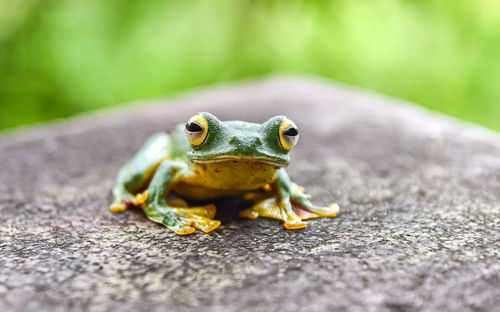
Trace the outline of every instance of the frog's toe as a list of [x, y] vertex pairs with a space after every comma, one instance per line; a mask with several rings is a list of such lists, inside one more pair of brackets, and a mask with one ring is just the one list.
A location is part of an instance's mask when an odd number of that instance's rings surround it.
[[150, 193], [146, 190], [145, 192], [127, 196], [115, 202], [109, 206], [111, 212], [117, 213], [126, 211], [130, 206], [144, 208], [145, 203]]
[[143, 192], [136, 195], [135, 196], [132, 200], [133, 207], [134, 206], [143, 208], [149, 195], [149, 191], [147, 190]]
[[293, 230], [305, 228], [307, 225], [307, 223], [303, 221], [288, 222], [288, 221], [284, 223], [284, 227], [288, 230]]
[[328, 213], [327, 217], [336, 217], [338, 215], [339, 209], [340, 209], [338, 204], [334, 203], [328, 207], [329, 211], [329, 215]]
[[119, 213], [124, 212], [127, 210], [128, 206], [129, 205], [125, 202], [121, 200], [119, 201], [114, 203], [109, 206], [110, 211], [114, 213]]
[[179, 235], [188, 235], [194, 233], [196, 229], [193, 227], [187, 224], [183, 224], [185, 225], [180, 226], [175, 229], [173, 229], [176, 234]]
[[208, 233], [211, 232], [216, 229], [221, 225], [221, 221], [217, 220], [206, 219], [204, 220], [196, 220], [193, 225], [196, 229], [203, 231], [204, 233]]
[[255, 219], [259, 217], [259, 213], [258, 210], [254, 209], [253, 208], [253, 207], [242, 211], [239, 213], [240, 217], [245, 218], [251, 219]]

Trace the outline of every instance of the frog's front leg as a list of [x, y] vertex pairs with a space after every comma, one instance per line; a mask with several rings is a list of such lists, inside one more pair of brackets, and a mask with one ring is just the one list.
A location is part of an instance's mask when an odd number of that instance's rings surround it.
[[131, 160], [126, 163], [120, 170], [113, 190], [114, 201], [110, 206], [111, 212], [124, 212], [130, 205], [139, 206], [145, 201], [145, 196], [143, 192], [146, 188], [154, 173], [163, 160], [168, 158], [170, 138], [166, 133], [157, 133], [149, 138], [141, 148], [134, 156]]
[[303, 228], [308, 224], [302, 220], [321, 217], [335, 217], [338, 213], [339, 208], [337, 204], [333, 204], [327, 207], [319, 207], [312, 204], [309, 195], [305, 194], [303, 188], [292, 182], [284, 169], [280, 169], [278, 173], [278, 177], [272, 186], [272, 190], [266, 193], [270, 194], [267, 196], [260, 194], [254, 197], [259, 199], [254, 201], [254, 205], [250, 208], [241, 212], [240, 216], [254, 219], [260, 216], [283, 220], [286, 229], [299, 229]]
[[196, 228], [205, 232], [209, 232], [215, 229], [220, 225], [220, 221], [211, 219], [215, 214], [215, 205], [209, 205], [197, 207], [185, 208], [183, 204], [177, 205], [173, 202], [169, 205], [166, 200], [168, 195], [177, 182], [187, 174], [188, 168], [186, 164], [181, 162], [167, 161], [163, 161], [154, 175], [147, 190], [147, 198], [144, 204], [144, 210], [148, 218], [155, 222], [160, 223], [164, 225], [178, 234], [183, 235], [193, 233]]

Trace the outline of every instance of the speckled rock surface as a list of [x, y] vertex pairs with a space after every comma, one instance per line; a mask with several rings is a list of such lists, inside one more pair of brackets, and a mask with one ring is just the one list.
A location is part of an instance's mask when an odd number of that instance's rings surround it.
[[[455, 121], [385, 97], [319, 80], [281, 77], [197, 91], [156, 104], [128, 107], [46, 126], [22, 130], [0, 137], [0, 311], [133, 311], [376, 311], [498, 311], [500, 306], [500, 140], [498, 136], [480, 128]], [[301, 141], [293, 152], [289, 173], [296, 182], [305, 186], [316, 203], [338, 202], [342, 209], [337, 219], [311, 220], [305, 230], [286, 232], [280, 223], [267, 219], [241, 220], [235, 215], [246, 204], [235, 200], [218, 202], [218, 217], [224, 221], [222, 226], [210, 235], [199, 233], [186, 237], [179, 237], [162, 227], [147, 220], [139, 210], [113, 215], [106, 209], [111, 199], [110, 189], [118, 169], [152, 132], [173, 129], [175, 123], [184, 122], [197, 111], [211, 111], [223, 120], [236, 119], [261, 122], [276, 114], [285, 114], [296, 121], [301, 131]]]

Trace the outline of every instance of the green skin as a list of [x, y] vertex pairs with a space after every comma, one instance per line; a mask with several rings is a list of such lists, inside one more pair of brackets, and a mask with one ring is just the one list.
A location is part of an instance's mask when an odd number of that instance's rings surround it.
[[[221, 222], [212, 219], [215, 207], [204, 206], [181, 209], [177, 206], [167, 203], [167, 197], [177, 184], [185, 178], [193, 175], [194, 163], [202, 161], [207, 163], [224, 158], [252, 160], [272, 164], [277, 172], [274, 181], [267, 186], [267, 191], [264, 191], [266, 184], [255, 190], [240, 191], [254, 199], [254, 206], [241, 215], [252, 219], [260, 216], [276, 218], [283, 220], [287, 229], [296, 229], [305, 227], [304, 219], [319, 217], [335, 217], [339, 206], [321, 207], [314, 206], [310, 201], [310, 196], [303, 193], [302, 189], [291, 181], [284, 168], [289, 164], [288, 150], [283, 149], [279, 135], [280, 125], [286, 117], [276, 116], [262, 124], [234, 121], [222, 122], [209, 113], [199, 113], [206, 119], [208, 126], [208, 135], [200, 146], [192, 146], [186, 137], [184, 125], [179, 125], [170, 136], [162, 132], [149, 138], [142, 148], [120, 171], [113, 191], [114, 199], [111, 210], [116, 212], [123, 211], [129, 206], [134, 204], [143, 208], [148, 218], [173, 230], [178, 234], [188, 234], [193, 232], [195, 228], [208, 232], [216, 228]], [[134, 200], [138, 194], [144, 194], [147, 190], [147, 198], [140, 203]]]

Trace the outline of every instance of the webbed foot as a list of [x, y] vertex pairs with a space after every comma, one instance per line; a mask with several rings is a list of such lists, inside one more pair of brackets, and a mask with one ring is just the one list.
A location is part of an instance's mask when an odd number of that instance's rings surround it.
[[133, 206], [140, 207], [142, 208], [148, 197], [149, 193], [148, 191], [144, 191], [146, 192], [136, 194], [135, 196], [131, 196], [124, 199], [120, 199], [120, 200], [114, 203], [109, 206], [111, 212], [115, 213], [119, 213], [124, 212], [126, 211], [128, 207]]
[[180, 200], [177, 200], [170, 202], [168, 206], [160, 207], [145, 207], [146, 216], [153, 221], [164, 225], [179, 235], [185, 235], [193, 233], [197, 229], [207, 233], [213, 231], [222, 223], [218, 220], [211, 219], [215, 216], [216, 210], [215, 205], [211, 204], [203, 206], [193, 207], [188, 208], [184, 201]]
[[265, 193], [249, 194], [245, 198], [254, 201], [253, 207], [240, 212], [240, 216], [247, 218], [254, 219], [258, 217], [265, 217], [277, 219], [284, 221], [284, 227], [288, 230], [302, 229], [308, 225], [304, 220], [323, 217], [336, 217], [340, 208], [337, 204], [333, 204], [327, 207], [319, 207], [312, 204], [310, 200], [310, 196], [304, 193], [303, 188], [293, 183], [291, 191], [288, 199], [279, 200], [277, 195], [267, 193], [267, 198], [263, 199]]
[[339, 209], [338, 204], [332, 204], [327, 207], [321, 207], [313, 205], [310, 200], [311, 196], [304, 193], [304, 189], [296, 184], [292, 182], [292, 191], [290, 195], [292, 205], [293, 209], [300, 218], [304, 220], [315, 218], [326, 217], [336, 217], [338, 213]]
[[246, 210], [240, 212], [240, 217], [243, 217], [251, 219], [255, 219], [260, 216], [260, 217], [264, 217], [278, 219], [284, 221], [284, 225], [286, 229], [300, 229], [306, 227], [307, 223], [301, 220], [293, 210], [292, 206], [290, 201], [281, 200], [277, 200], [274, 196], [256, 203], [250, 208]]

